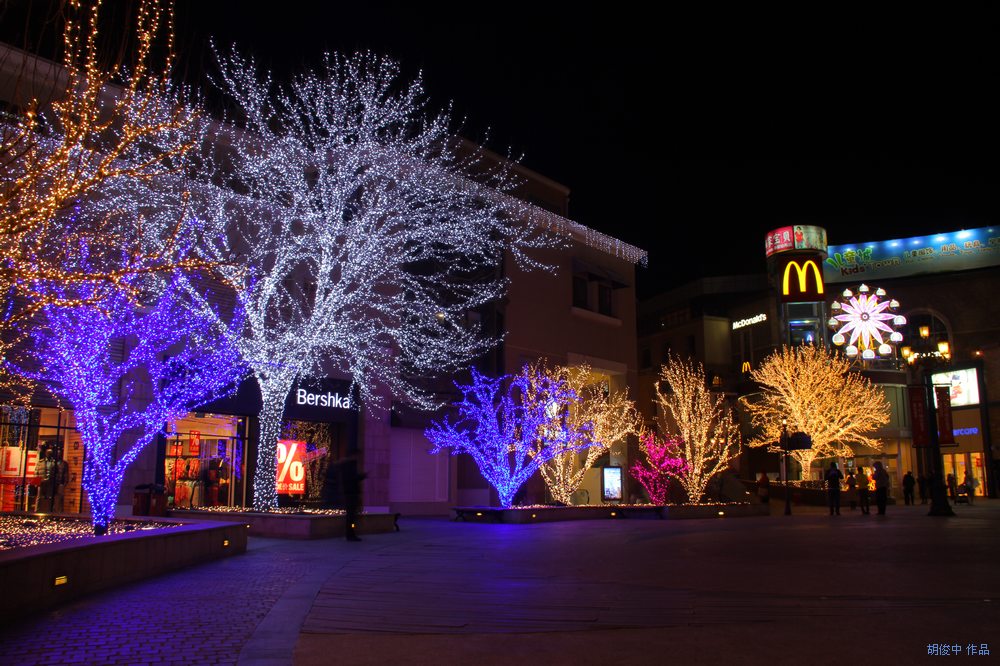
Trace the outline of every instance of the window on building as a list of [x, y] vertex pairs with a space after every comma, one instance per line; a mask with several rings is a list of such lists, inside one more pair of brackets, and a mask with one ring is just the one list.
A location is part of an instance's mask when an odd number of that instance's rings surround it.
[[589, 309], [589, 282], [585, 276], [577, 275], [573, 275], [573, 306], [584, 309]]
[[613, 300], [613, 293], [611, 285], [604, 283], [599, 283], [597, 288], [598, 298], [598, 313], [610, 316], [614, 315], [612, 306]]

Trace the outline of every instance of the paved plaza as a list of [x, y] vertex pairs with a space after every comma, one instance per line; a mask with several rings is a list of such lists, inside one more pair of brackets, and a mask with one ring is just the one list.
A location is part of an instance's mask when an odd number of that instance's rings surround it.
[[247, 554], [188, 569], [83, 599], [54, 611], [30, 617], [0, 630], [0, 664], [512, 664], [714, 664], [718, 663], [899, 664], [946, 659], [927, 652], [949, 646], [949, 663], [990, 663], [1000, 658], [1000, 502], [983, 501], [947, 520], [925, 517], [925, 507], [890, 506], [887, 516], [851, 514], [831, 518], [816, 508], [796, 507], [793, 517], [782, 516], [779, 505], [769, 517], [688, 521], [618, 520], [518, 525], [492, 525], [403, 517], [399, 533], [366, 536], [361, 544], [334, 540], [299, 542], [252, 538]]

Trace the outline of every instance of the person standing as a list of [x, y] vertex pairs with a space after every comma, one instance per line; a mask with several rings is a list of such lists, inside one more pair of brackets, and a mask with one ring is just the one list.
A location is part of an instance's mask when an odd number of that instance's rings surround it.
[[827, 486], [830, 511], [830, 515], [840, 515], [841, 480], [844, 478], [842, 472], [839, 470], [836, 462], [831, 462], [830, 467], [825, 476]]
[[950, 497], [953, 503], [957, 503], [957, 496], [958, 492], [957, 485], [957, 479], [955, 475], [951, 473], [949, 473], [946, 478], [946, 482], [948, 487]]
[[862, 515], [870, 515], [870, 498], [869, 489], [870, 481], [863, 467], [859, 467], [857, 476], [859, 503], [861, 509]]
[[978, 479], [970, 475], [967, 471], [964, 476], [963, 483], [966, 487], [967, 499], [967, 503], [972, 506], [973, 500], [978, 483]]
[[915, 480], [912, 474], [912, 471], [907, 471], [902, 480], [904, 499], [904, 505], [914, 505], [914, 492]]
[[848, 489], [847, 492], [847, 499], [850, 505], [851, 511], [855, 510], [857, 503], [857, 480], [854, 473], [854, 470], [849, 470], [846, 481]]
[[360, 471], [356, 454], [349, 454], [341, 463], [341, 478], [344, 495], [345, 517], [345, 536], [348, 541], [361, 541], [355, 532], [359, 516], [359, 511], [361, 496], [361, 482], [366, 478], [366, 474]]
[[922, 473], [917, 476], [917, 483], [918, 493], [921, 500], [921, 504], [924, 505], [927, 503], [928, 495], [928, 478]]
[[765, 472], [761, 472], [760, 476], [756, 483], [758, 496], [763, 504], [769, 504], [769, 489], [770, 483], [769, 478]]
[[887, 503], [890, 477], [880, 461], [875, 461], [874, 466], [873, 478], [875, 485], [875, 492], [878, 515], [885, 515]]

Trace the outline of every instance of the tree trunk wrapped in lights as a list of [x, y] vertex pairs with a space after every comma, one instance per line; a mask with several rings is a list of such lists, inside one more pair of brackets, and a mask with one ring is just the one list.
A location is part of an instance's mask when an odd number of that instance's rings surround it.
[[682, 360], [678, 357], [671, 357], [666, 365], [661, 367], [660, 382], [667, 384], [669, 392], [664, 392], [658, 383], [656, 387], [656, 398], [664, 418], [665, 431], [677, 433], [679, 441], [676, 454], [685, 462], [685, 468], [672, 474], [686, 491], [688, 503], [700, 503], [710, 480], [725, 468], [740, 452], [739, 431], [722, 393], [714, 394], [708, 388], [704, 370], [700, 363]]
[[640, 448], [646, 460], [636, 460], [630, 468], [631, 475], [643, 486], [652, 504], [663, 505], [668, 502], [671, 479], [678, 478], [685, 472], [687, 465], [678, 454], [682, 447], [679, 441], [670, 437], [658, 442], [654, 434], [648, 433], [640, 441]]
[[751, 375], [763, 391], [757, 396], [745, 397], [741, 400], [752, 415], [752, 423], [762, 432], [747, 444], [753, 447], [767, 446], [774, 451], [780, 451], [779, 443], [784, 433], [803, 432], [811, 437], [812, 449], [790, 452], [807, 475], [813, 461], [827, 457], [853, 455], [852, 446], [862, 445], [878, 450], [883, 447], [879, 439], [870, 436], [871, 432], [888, 423], [890, 417], [889, 406], [883, 392], [860, 374], [851, 371], [850, 361], [819, 346], [804, 345], [797, 347], [786, 347], [768, 357]]
[[540, 372], [528, 364], [519, 375], [490, 378], [483, 375], [475, 368], [471, 369], [471, 385], [456, 383], [464, 398], [453, 406], [457, 411], [457, 419], [453, 422], [447, 417], [434, 423], [424, 432], [433, 446], [432, 454], [447, 449], [454, 455], [465, 453], [472, 456], [484, 478], [497, 490], [501, 507], [510, 508], [518, 490], [543, 464], [560, 455], [581, 450], [589, 446], [592, 436], [590, 425], [565, 420], [561, 417], [579, 400], [578, 396], [561, 378]]
[[[71, 307], [48, 305], [32, 324], [31, 341], [19, 356], [23, 361], [15, 370], [35, 379], [72, 408], [86, 453], [82, 480], [91, 508], [96, 533], [103, 533], [112, 519], [126, 469], [171, 419], [179, 418], [199, 405], [222, 396], [234, 388], [245, 368], [232, 342], [242, 323], [238, 309], [228, 324], [194, 292], [191, 283], [180, 273], [170, 278], [151, 277], [143, 280], [147, 306], [135, 307], [123, 291], [103, 297], [97, 304]], [[82, 293], [83, 300], [91, 300], [91, 294]]]
[[429, 114], [421, 82], [401, 83], [397, 64], [365, 54], [346, 58], [328, 55], [322, 68], [299, 75], [285, 87], [258, 73], [254, 64], [233, 53], [220, 57], [221, 84], [239, 118], [240, 129], [227, 128], [220, 144], [230, 148], [226, 155], [216, 155], [216, 175], [235, 189], [217, 209], [240, 220], [232, 247], [246, 259], [248, 270], [229, 279], [244, 285], [248, 327], [240, 349], [258, 380], [264, 399], [254, 490], [255, 508], [275, 507], [275, 455], [283, 402], [295, 380], [341, 373], [352, 378], [362, 400], [371, 405], [387, 394], [425, 408], [436, 406], [433, 395], [422, 388], [420, 378], [455, 371], [496, 343], [465, 323], [466, 313], [502, 297], [506, 283], [497, 270], [508, 250], [525, 265], [534, 265], [522, 249], [553, 242], [520, 220], [526, 206], [500, 193], [511, 188], [513, 175], [509, 163], [487, 164], [479, 152], [464, 157], [450, 134], [447, 114]]
[[541, 466], [540, 471], [553, 498], [563, 504], [571, 504], [572, 495], [582, 483], [586, 473], [602, 455], [627, 437], [639, 435], [642, 429], [642, 418], [625, 391], [607, 392], [589, 365], [548, 368], [541, 364], [535, 368], [535, 376], [547, 376], [560, 379], [578, 395], [578, 402], [571, 406], [564, 418], [567, 424], [584, 432], [589, 423], [590, 441], [584, 452], [569, 451], [553, 458]]

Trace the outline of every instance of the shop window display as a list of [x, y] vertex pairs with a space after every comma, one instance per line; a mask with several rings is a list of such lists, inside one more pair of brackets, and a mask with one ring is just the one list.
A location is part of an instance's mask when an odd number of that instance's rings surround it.
[[177, 508], [188, 508], [201, 506], [244, 505], [245, 420], [235, 416], [208, 414], [190, 414], [169, 424], [164, 463], [164, 476], [168, 505]]

